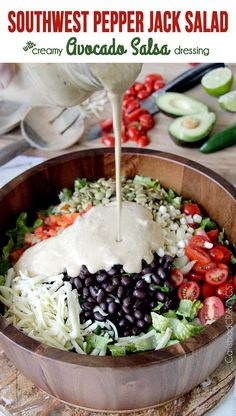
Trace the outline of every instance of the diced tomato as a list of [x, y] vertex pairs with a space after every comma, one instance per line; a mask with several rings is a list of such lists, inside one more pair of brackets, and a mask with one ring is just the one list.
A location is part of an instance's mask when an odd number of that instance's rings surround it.
[[213, 229], [215, 230], [208, 231], [207, 234], [210, 239], [212, 243], [216, 243], [218, 241], [219, 231], [218, 229]]
[[225, 309], [224, 311], [224, 306], [222, 302], [218, 297], [214, 296], [210, 296], [203, 301], [203, 306], [199, 313], [199, 318], [202, 324], [206, 324], [206, 323], [209, 319], [210, 321], [219, 319], [220, 317], [224, 315]]
[[138, 101], [137, 100], [133, 100], [127, 105], [126, 109], [126, 113], [128, 114], [131, 113], [137, 109], [140, 108], [140, 105]]
[[143, 91], [139, 91], [137, 94], [137, 98], [140, 100], [143, 100], [149, 97], [150, 96], [150, 92], [146, 90], [141, 90]]
[[163, 79], [162, 75], [158, 74], [149, 74], [145, 76], [144, 82], [146, 82], [147, 81], [152, 83], [153, 85], [155, 81], [159, 80], [163, 80]]
[[197, 260], [197, 262], [201, 265], [205, 265], [209, 264], [211, 260], [209, 255], [202, 249], [200, 248], [196, 248], [189, 246], [188, 245], [185, 249], [185, 255], [191, 260]]
[[215, 247], [209, 250], [209, 254], [212, 259], [214, 262], [218, 263], [222, 262], [224, 258], [224, 254], [222, 250], [219, 248]]
[[141, 135], [138, 140], [138, 146], [140, 147], [144, 147], [148, 145], [150, 141], [149, 140], [148, 136], [146, 135]]
[[222, 268], [216, 266], [216, 267], [206, 272], [205, 277], [206, 282], [214, 286], [216, 286], [220, 285], [226, 281], [228, 276], [228, 272], [226, 269]]
[[234, 287], [233, 280], [229, 281], [227, 281], [220, 285], [216, 287], [216, 292], [215, 290], [216, 296], [218, 296], [221, 300], [225, 300], [231, 297], [234, 293]]
[[191, 271], [185, 275], [186, 278], [191, 281], [197, 282], [197, 283], [203, 280], [203, 276], [202, 274], [198, 274], [193, 271]]
[[141, 131], [136, 127], [135, 126], [132, 126], [128, 127], [127, 133], [127, 137], [131, 140], [137, 142], [138, 142], [139, 139], [141, 135]]
[[203, 299], [205, 299], [210, 296], [213, 296], [215, 293], [215, 287], [210, 284], [209, 284], [205, 282], [204, 282], [202, 286], [202, 293]]
[[205, 275], [206, 271], [211, 270], [211, 269], [216, 267], [216, 263], [212, 262], [209, 263], [205, 265], [202, 265], [197, 262], [193, 267], [193, 270], [195, 273]]
[[131, 98], [135, 97], [136, 94], [134, 89], [133, 87], [129, 87], [125, 92], [124, 96], [126, 97], [124, 98]]
[[11, 252], [10, 255], [11, 260], [14, 265], [19, 259], [24, 252], [26, 250], [23, 248], [18, 248], [20, 249], [16, 249]]
[[145, 88], [144, 84], [139, 82], [135, 82], [133, 85], [133, 88], [136, 93], [141, 92], [139, 91], [145, 90]]
[[165, 86], [165, 82], [161, 80], [156, 80], [154, 83], [153, 87], [155, 92], [156, 91], [157, 91], [161, 89]]
[[176, 268], [171, 271], [171, 275], [170, 278], [173, 286], [176, 287], [180, 286], [183, 282], [184, 278], [182, 272], [181, 273], [180, 269]]
[[204, 249], [205, 247], [205, 242], [207, 242], [209, 241], [207, 236], [201, 235], [194, 235], [189, 241], [189, 246], [196, 248], [199, 248]]
[[199, 298], [200, 293], [200, 289], [199, 285], [196, 282], [190, 281], [186, 282], [185, 282], [180, 285], [178, 291], [178, 295], [179, 299], [188, 299], [193, 301], [194, 300]]
[[149, 81], [145, 81], [144, 84], [145, 87], [147, 91], [148, 91], [151, 95], [154, 90], [153, 87], [153, 83]]
[[222, 251], [224, 256], [222, 260], [222, 263], [226, 263], [226, 264], [230, 261], [231, 257], [231, 254], [229, 250], [225, 245], [221, 244], [216, 244], [218, 245], [214, 246]]
[[113, 122], [112, 119], [104, 119], [106, 120], [102, 120], [100, 123], [101, 127], [104, 132], [108, 132], [112, 131], [113, 126]]
[[234, 285], [235, 291], [236, 289], [236, 274], [233, 278]]
[[101, 143], [108, 147], [114, 147], [115, 145], [115, 137], [112, 135], [105, 135], [107, 136], [103, 136], [101, 140], [103, 142]]
[[140, 116], [144, 114], [148, 114], [148, 111], [146, 109], [142, 108], [140, 108], [136, 109], [136, 110], [132, 112], [127, 115], [127, 121], [129, 122], [138, 121]]
[[202, 215], [201, 211], [198, 205], [194, 203], [187, 203], [183, 204], [182, 208], [182, 212], [186, 214], [186, 215], [190, 215], [192, 216], [196, 214], [198, 215]]
[[155, 123], [153, 117], [149, 114], [144, 114], [139, 117], [139, 121], [141, 125], [143, 131], [148, 131], [146, 130], [152, 129]]

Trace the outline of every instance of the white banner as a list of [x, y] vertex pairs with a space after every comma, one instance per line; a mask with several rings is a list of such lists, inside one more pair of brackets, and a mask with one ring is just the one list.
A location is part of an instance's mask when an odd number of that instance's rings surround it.
[[236, 62], [236, 4], [235, 0], [139, 0], [89, 0], [85, 1], [71, 0], [26, 0], [22, 1], [12, 0], [0, 0], [1, 4], [0, 21], [0, 54], [2, 62], [157, 62], [212, 62], [217, 61]]

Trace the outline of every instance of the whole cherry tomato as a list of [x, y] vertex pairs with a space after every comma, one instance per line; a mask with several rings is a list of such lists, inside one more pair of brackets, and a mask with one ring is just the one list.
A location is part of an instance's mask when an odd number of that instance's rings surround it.
[[139, 138], [140, 138], [141, 134], [140, 130], [136, 127], [135, 126], [131, 126], [129, 127], [128, 128], [127, 133], [127, 137], [131, 140], [137, 142], [138, 142]]
[[142, 90], [137, 93], [137, 97], [139, 100], [143, 100], [149, 97], [150, 96], [150, 92], [146, 90]]
[[103, 136], [101, 140], [104, 145], [108, 147], [114, 147], [115, 143], [115, 139], [113, 135], [105, 135], [107, 136]]
[[149, 143], [150, 142], [148, 136], [143, 134], [143, 135], [140, 136], [138, 140], [138, 146], [141, 147], [146, 147]]
[[198, 205], [194, 203], [186, 203], [184, 204], [183, 204], [182, 208], [182, 212], [187, 215], [191, 215], [192, 216], [196, 214], [198, 215], [202, 215], [201, 211]]
[[213, 296], [215, 293], [215, 287], [208, 283], [204, 282], [202, 286], [202, 293], [203, 299], [205, 299], [210, 296]]
[[234, 289], [233, 281], [231, 280], [232, 281], [227, 281], [222, 284], [218, 286], [217, 285], [215, 292], [217, 297], [218, 296], [221, 300], [225, 300], [229, 298], [233, 295], [235, 290]]
[[154, 124], [154, 120], [153, 117], [149, 114], [144, 114], [140, 116], [139, 119], [140, 125], [141, 123], [142, 130], [146, 131], [152, 129], [155, 123]]
[[159, 90], [165, 86], [165, 82], [161, 80], [157, 80], [154, 82], [153, 89], [154, 87], [154, 91], [158, 91]]

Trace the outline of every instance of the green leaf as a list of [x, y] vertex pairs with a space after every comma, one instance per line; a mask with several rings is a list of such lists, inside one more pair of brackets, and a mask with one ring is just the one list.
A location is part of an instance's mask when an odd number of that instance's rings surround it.
[[105, 353], [107, 349], [107, 344], [113, 341], [112, 340], [112, 339], [105, 335], [103, 336], [92, 334], [85, 337], [85, 341], [87, 342], [87, 353], [89, 354], [95, 349], [97, 350]]
[[164, 305], [164, 303], [163, 303], [159, 301], [158, 300], [157, 306], [153, 309], [151, 310], [155, 311], [159, 311]]
[[5, 280], [4, 276], [0, 275], [0, 286], [3, 286], [5, 282]]
[[173, 200], [173, 204], [176, 209], [180, 209], [182, 205], [182, 197], [175, 197]]
[[158, 289], [164, 293], [169, 293], [169, 290], [171, 290], [167, 287], [162, 286], [153, 284], [152, 287], [156, 289]]
[[53, 213], [54, 207], [52, 204], [48, 209], [43, 209], [39, 211], [44, 217], [48, 217], [49, 216]]
[[174, 310], [170, 310], [164, 314], [165, 317], [170, 318], [178, 318], [175, 311]]
[[19, 248], [23, 246], [24, 244], [24, 240], [25, 234], [32, 231], [32, 227], [28, 227], [26, 224], [27, 218], [27, 213], [23, 212], [19, 215], [19, 216], [16, 221], [16, 226], [15, 228], [8, 231], [7, 231], [6, 235], [11, 238], [14, 239], [15, 243], [15, 248]]
[[136, 175], [133, 181], [133, 182], [138, 184], [142, 184], [150, 188], [154, 188], [158, 183], [157, 181], [152, 179], [153, 178], [143, 176], [141, 175]]
[[169, 189], [166, 197], [167, 202], [172, 203], [176, 196], [175, 192], [171, 189]]
[[236, 264], [236, 258], [234, 254], [232, 252], [231, 254], [231, 264]]
[[187, 318], [193, 319], [197, 316], [200, 309], [202, 308], [203, 304], [198, 300], [193, 301], [189, 300], [181, 300], [177, 311], [176, 312], [177, 315], [180, 315]]
[[225, 232], [223, 228], [222, 230], [219, 234], [218, 240], [220, 244], [221, 243], [224, 244], [225, 240]]
[[59, 198], [61, 202], [66, 202], [70, 200], [73, 194], [72, 190], [68, 189], [69, 188], [64, 188], [61, 192], [60, 191]]
[[87, 179], [83, 178], [79, 178], [75, 179], [74, 183], [74, 187], [76, 191], [78, 191], [86, 186], [87, 182]]
[[0, 261], [0, 275], [4, 275], [11, 266], [10, 254], [14, 247], [14, 242], [12, 238], [10, 238], [7, 244], [3, 247], [2, 254]]
[[122, 356], [126, 355], [126, 347], [124, 346], [108, 345], [108, 349], [110, 350], [112, 356]]
[[34, 223], [33, 226], [33, 230], [34, 230], [42, 225], [43, 225], [43, 220], [39, 218], [37, 218]]
[[152, 324], [156, 331], [161, 332], [165, 331], [166, 329], [169, 325], [169, 318], [165, 317], [154, 312], [151, 312]]
[[207, 217], [205, 218], [203, 218], [200, 224], [200, 228], [201, 228], [206, 231], [211, 231], [209, 230], [217, 229], [217, 225], [214, 221]]

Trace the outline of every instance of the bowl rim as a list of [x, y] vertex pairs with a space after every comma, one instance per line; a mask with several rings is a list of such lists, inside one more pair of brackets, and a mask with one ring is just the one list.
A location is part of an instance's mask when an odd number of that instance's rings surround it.
[[[32, 354], [35, 354], [49, 360], [64, 362], [69, 365], [77, 365], [85, 367], [107, 368], [144, 366], [163, 363], [167, 360], [172, 360], [180, 358], [184, 358], [188, 355], [196, 352], [218, 338], [224, 335], [228, 328], [226, 323], [225, 314], [219, 319], [205, 328], [197, 334], [171, 346], [154, 351], [141, 352], [124, 356], [98, 356], [84, 355], [48, 346], [24, 334], [12, 325], [0, 314], [0, 342], [2, 338], [4, 344], [8, 340], [18, 348]], [[122, 155], [129, 154], [155, 157], [185, 166], [191, 169], [199, 172], [203, 175], [208, 177], [225, 190], [236, 203], [236, 189], [225, 179], [210, 169], [196, 162], [181, 156], [170, 153], [148, 149], [139, 149], [126, 147], [122, 149]], [[98, 148], [79, 150], [54, 157], [41, 163], [19, 175], [1, 188], [0, 193], [0, 199], [4, 198], [11, 190], [23, 180], [42, 169], [55, 165], [86, 156], [90, 156], [94, 154], [114, 154], [114, 149]], [[232, 307], [232, 325], [235, 326], [236, 322], [236, 308]]]

